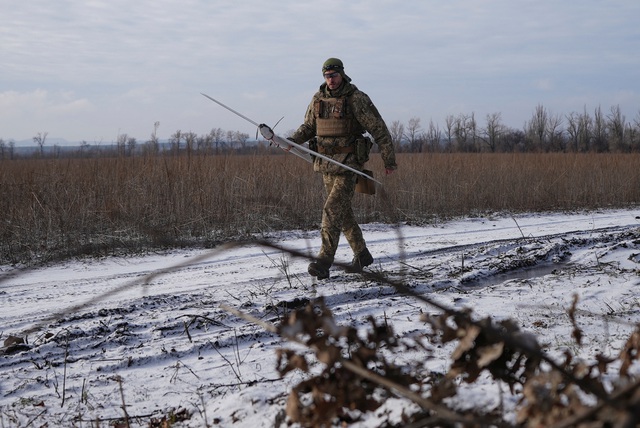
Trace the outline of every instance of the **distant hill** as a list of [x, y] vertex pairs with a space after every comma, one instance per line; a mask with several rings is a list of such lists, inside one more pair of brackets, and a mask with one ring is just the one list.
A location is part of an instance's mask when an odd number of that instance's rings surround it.
[[[63, 138], [47, 137], [45, 141], [45, 146], [55, 146], [53, 145], [62, 146], [79, 146], [82, 142], [71, 142]], [[33, 139], [26, 139], [24, 140], [15, 141], [15, 147], [37, 147], [37, 143], [34, 143]]]

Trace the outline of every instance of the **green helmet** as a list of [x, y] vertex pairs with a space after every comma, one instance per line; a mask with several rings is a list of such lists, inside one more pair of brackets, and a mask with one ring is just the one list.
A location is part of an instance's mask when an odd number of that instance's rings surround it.
[[326, 71], [335, 70], [341, 72], [343, 72], [344, 68], [343, 63], [340, 59], [336, 58], [328, 58], [324, 63], [322, 67], [322, 71], [323, 75]]

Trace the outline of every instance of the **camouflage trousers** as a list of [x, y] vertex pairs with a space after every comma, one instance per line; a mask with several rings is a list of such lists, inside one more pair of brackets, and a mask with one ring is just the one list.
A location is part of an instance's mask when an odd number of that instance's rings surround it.
[[321, 248], [318, 257], [332, 263], [337, 249], [341, 232], [344, 234], [354, 254], [358, 254], [367, 247], [360, 227], [355, 219], [352, 207], [352, 200], [354, 195], [356, 183], [356, 174], [350, 173], [337, 175], [331, 174], [323, 174], [323, 180], [327, 196], [322, 213], [321, 236]]

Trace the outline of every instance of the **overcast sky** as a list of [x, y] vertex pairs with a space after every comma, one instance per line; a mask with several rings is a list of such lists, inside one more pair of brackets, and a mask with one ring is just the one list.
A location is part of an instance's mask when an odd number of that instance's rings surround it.
[[488, 113], [500, 112], [505, 125], [520, 129], [540, 104], [556, 115], [600, 108], [608, 114], [612, 106], [619, 106], [629, 122], [640, 113], [640, 0], [446, 0], [397, 1], [387, 0], [312, 1], [298, 0], [107, 0], [0, 0], [0, 136], [4, 141], [30, 139], [39, 132], [71, 141], [112, 142], [122, 133], [146, 142], [158, 121], [158, 137], [165, 139], [178, 130], [206, 134], [213, 128], [243, 131], [255, 137], [255, 128], [199, 94], [206, 93], [256, 121], [272, 124], [285, 117], [275, 130], [283, 134], [298, 127], [313, 93], [322, 82], [321, 65], [327, 57], [340, 57], [352, 82], [371, 97], [388, 124], [417, 117], [425, 129], [431, 120], [443, 128], [446, 116], [474, 113], [481, 127]]

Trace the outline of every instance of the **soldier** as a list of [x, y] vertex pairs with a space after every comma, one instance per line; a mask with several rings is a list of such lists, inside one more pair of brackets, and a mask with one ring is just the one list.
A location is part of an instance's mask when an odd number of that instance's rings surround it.
[[[329, 58], [323, 64], [322, 71], [325, 81], [313, 97], [306, 112], [304, 122], [290, 138], [299, 144], [309, 141], [311, 149], [360, 171], [368, 159], [372, 143], [364, 134], [368, 131], [380, 149], [386, 174], [390, 174], [397, 168], [393, 146], [388, 129], [377, 109], [368, 96], [351, 83], [351, 79], [345, 74], [342, 60], [335, 58]], [[355, 219], [352, 204], [357, 178], [356, 174], [317, 156], [314, 161], [314, 171], [322, 173], [327, 196], [323, 209], [321, 231], [321, 248], [316, 260], [308, 265], [309, 274], [320, 279], [329, 278], [329, 269], [333, 263], [341, 232], [344, 234], [354, 254], [352, 265], [354, 271], [359, 271], [373, 263], [373, 258], [366, 245], [361, 229]]]

